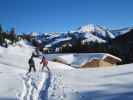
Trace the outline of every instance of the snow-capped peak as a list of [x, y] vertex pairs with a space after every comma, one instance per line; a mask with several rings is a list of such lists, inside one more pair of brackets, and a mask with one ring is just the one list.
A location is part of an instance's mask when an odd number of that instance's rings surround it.
[[82, 26], [78, 28], [78, 31], [81, 32], [94, 32], [95, 30], [95, 25], [91, 24], [87, 24], [89, 25]]
[[112, 33], [107, 29], [99, 25], [89, 24], [88, 25], [82, 26], [77, 29], [78, 32], [83, 33], [81, 32], [86, 33], [90, 33], [98, 37], [106, 39], [111, 38], [112, 39], [116, 37], [112, 34], [114, 33]]

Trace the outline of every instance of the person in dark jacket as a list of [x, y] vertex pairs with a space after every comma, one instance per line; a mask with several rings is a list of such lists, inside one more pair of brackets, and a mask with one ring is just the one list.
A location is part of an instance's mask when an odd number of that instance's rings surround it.
[[29, 71], [30, 73], [33, 67], [34, 72], [36, 72], [35, 64], [33, 59], [33, 55], [32, 55], [29, 60], [28, 62], [29, 64]]
[[42, 69], [43, 72], [44, 67], [47, 67], [48, 61], [43, 55], [41, 62], [39, 63], [42, 64], [43, 64]]

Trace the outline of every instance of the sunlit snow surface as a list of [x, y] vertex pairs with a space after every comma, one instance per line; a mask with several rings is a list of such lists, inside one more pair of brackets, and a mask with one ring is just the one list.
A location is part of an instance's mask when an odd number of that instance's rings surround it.
[[[36, 58], [34, 59], [36, 64], [37, 72], [35, 73], [33, 72], [29, 74], [26, 74], [28, 69], [28, 60], [31, 55], [33, 49], [34, 48], [30, 47], [9, 46], [7, 49], [0, 47], [0, 80], [1, 78], [0, 85], [0, 100], [133, 100], [133, 79], [132, 81], [133, 73], [133, 64], [119, 66], [115, 66], [106, 68], [97, 68], [79, 69], [75, 69], [67, 65], [62, 64], [55, 62], [49, 61], [48, 66], [49, 69], [45, 69], [42, 73], [40, 70], [41, 70], [40, 59]], [[70, 58], [68, 59], [73, 59], [69, 56]]]
[[53, 73], [53, 77], [51, 86], [49, 90], [49, 100], [133, 100], [133, 79], [132, 81], [133, 73], [133, 64], [129, 64], [131, 65], [118, 66], [114, 66], [113, 68], [102, 68], [84, 69], [75, 69], [67, 71], [59, 70], [54, 70]]
[[[41, 59], [37, 58], [34, 58], [37, 71], [38, 72], [35, 72], [27, 73], [28, 69], [28, 60], [32, 54], [33, 48], [28, 46], [22, 45], [23, 46], [17, 45], [15, 46], [10, 46], [7, 48], [0, 47], [0, 80], [1, 78], [0, 86], [0, 100], [47, 100], [48, 98], [48, 92], [47, 92], [49, 87], [51, 78], [51, 74], [50, 69], [70, 69], [69, 68], [73, 69], [71, 67], [66, 65], [52, 62], [49, 61], [49, 62], [48, 66], [51, 68], [49, 69], [45, 68], [44, 71], [41, 71], [42, 64], [41, 66], [40, 63]], [[22, 41], [21, 43], [23, 43]]]
[[29, 48], [25, 48], [21, 47], [21, 48], [17, 46], [13, 47], [14, 46], [9, 46], [9, 48], [4, 48], [0, 47], [0, 76], [1, 80], [0, 85], [0, 100], [37, 100], [41, 97], [39, 97], [40, 92], [43, 88], [45, 80], [49, 77], [47, 75], [48, 72], [47, 71], [43, 72], [39, 72], [39, 60], [37, 59], [33, 59], [35, 60], [38, 72], [34, 73], [34, 72], [26, 74], [28, 69], [28, 60], [31, 55], [32, 51], [32, 49], [28, 47]]

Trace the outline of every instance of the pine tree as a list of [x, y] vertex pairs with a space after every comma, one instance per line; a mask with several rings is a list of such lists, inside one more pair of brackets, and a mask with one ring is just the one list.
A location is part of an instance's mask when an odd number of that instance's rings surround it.
[[13, 27], [12, 29], [11, 27], [10, 35], [10, 39], [13, 45], [17, 40], [16, 31], [16, 28]]
[[1, 46], [4, 42], [4, 40], [3, 31], [4, 33], [2, 25], [0, 23], [0, 44]]

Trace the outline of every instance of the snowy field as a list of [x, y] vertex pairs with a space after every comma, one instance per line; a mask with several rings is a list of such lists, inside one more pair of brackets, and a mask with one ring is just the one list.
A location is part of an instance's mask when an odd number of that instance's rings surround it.
[[132, 81], [133, 73], [133, 64], [128, 64], [130, 65], [116, 66], [115, 66], [111, 68], [101, 68], [83, 69], [75, 69], [67, 71], [59, 70], [53, 71], [53, 77], [52, 84], [49, 90], [49, 100], [133, 100], [133, 79]]
[[48, 76], [47, 75], [48, 72], [42, 73], [43, 72], [39, 72], [39, 60], [37, 59], [35, 59], [38, 72], [34, 73], [31, 73], [26, 75], [28, 68], [28, 60], [31, 55], [32, 51], [32, 48], [26, 48], [14, 47], [10, 46], [8, 49], [0, 47], [0, 76], [1, 80], [0, 85], [0, 100], [38, 100], [40, 91], [44, 88], [43, 87], [44, 83]]
[[[50, 77], [51, 75], [50, 70], [46, 70], [46, 68], [42, 73], [41, 70], [42, 65], [40, 65], [40, 61], [42, 61], [38, 58], [34, 58], [37, 71], [36, 73], [33, 72], [29, 74], [26, 74], [28, 70], [28, 60], [30, 57], [33, 51], [33, 48], [26, 45], [22, 45], [21, 48], [18, 44], [17, 46], [10, 46], [7, 48], [0, 47], [0, 80], [1, 78], [0, 87], [0, 100], [46, 100], [48, 99], [48, 95], [47, 91], [50, 84]], [[69, 66], [62, 64], [57, 63], [49, 61], [49, 65], [50, 69], [64, 69], [62, 70], [70, 69], [74, 69]]]
[[[8, 49], [0, 47], [0, 80], [1, 78], [0, 87], [0, 100], [133, 100], [133, 79], [132, 81], [133, 73], [133, 64], [117, 66], [102, 68], [97, 68], [79, 69], [75, 69], [67, 65], [62, 64], [50, 61], [48, 65], [49, 69], [42, 72], [40, 71], [41, 67], [40, 63], [40, 59], [36, 58], [34, 59], [36, 64], [37, 72], [35, 73], [33, 72], [29, 74], [26, 74], [28, 69], [28, 60], [32, 53], [33, 49], [34, 48], [23, 45], [23, 47], [16, 46], [16, 47], [11, 46], [10, 45]], [[51, 54], [48, 58], [52, 58]]]

